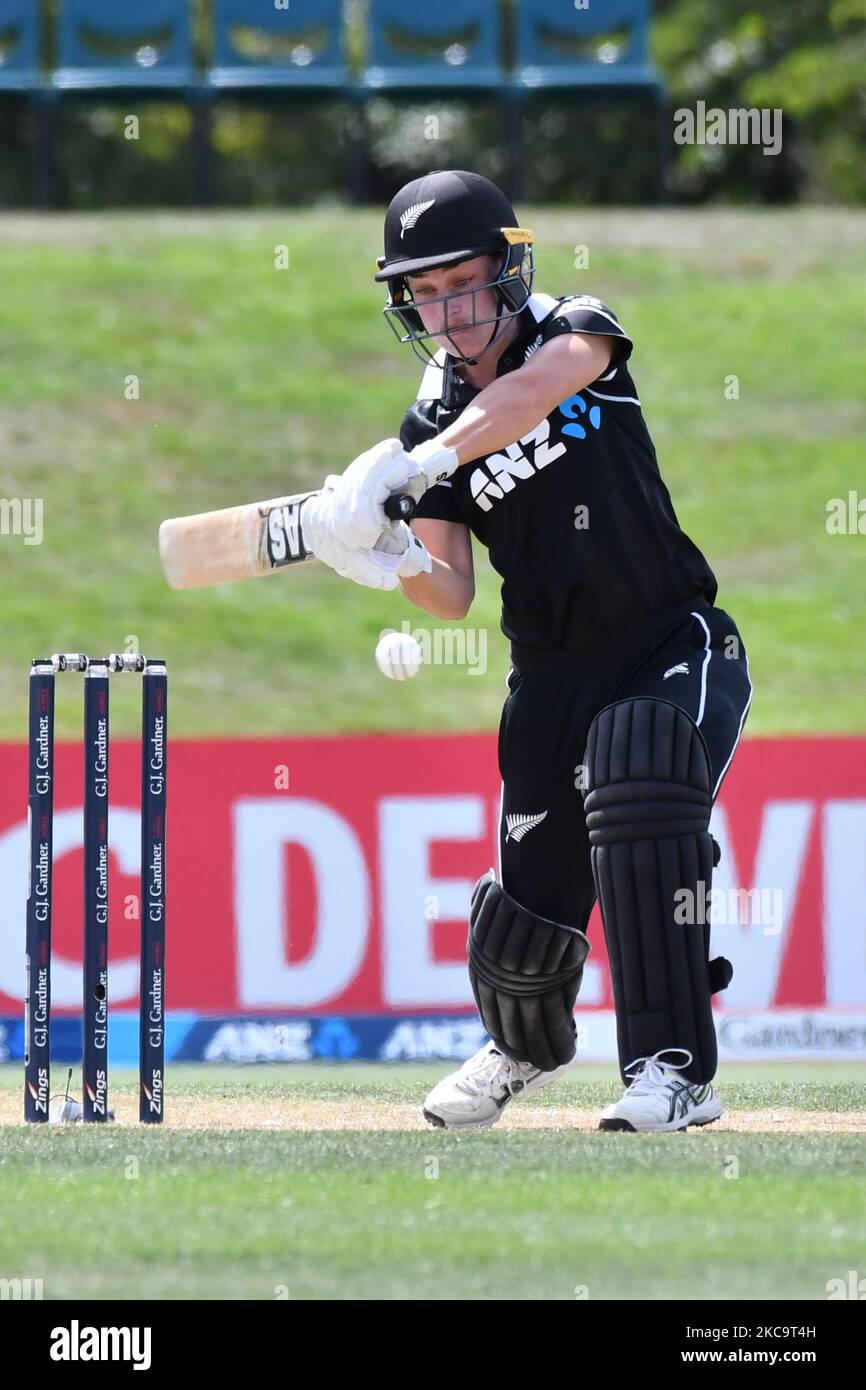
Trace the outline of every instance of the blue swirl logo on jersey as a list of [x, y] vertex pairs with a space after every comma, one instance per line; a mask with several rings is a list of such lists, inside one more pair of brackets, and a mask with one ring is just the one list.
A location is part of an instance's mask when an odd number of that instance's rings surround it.
[[582, 395], [575, 393], [559, 405], [559, 410], [570, 422], [562, 426], [560, 433], [582, 439], [587, 438], [587, 430], [584, 424], [579, 421], [578, 416], [584, 417], [592, 428], [596, 430], [600, 429], [602, 414], [601, 407], [594, 403], [590, 408]]

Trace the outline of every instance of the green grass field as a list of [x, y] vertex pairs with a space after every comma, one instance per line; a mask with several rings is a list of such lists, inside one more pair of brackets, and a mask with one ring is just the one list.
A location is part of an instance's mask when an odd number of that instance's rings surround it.
[[[264, 214], [4, 217], [0, 265], [0, 424], [6, 496], [44, 499], [44, 542], [28, 547], [20, 536], [0, 535], [4, 578], [4, 653], [0, 673], [0, 738], [24, 738], [27, 663], [45, 650], [116, 649], [130, 636], [172, 661], [174, 734], [244, 734], [367, 729], [494, 728], [503, 695], [506, 648], [498, 630], [498, 583], [479, 554], [480, 591], [468, 622], [488, 633], [488, 671], [482, 676], [444, 665], [398, 688], [381, 678], [371, 658], [378, 633], [387, 626], [436, 624], [401, 597], [362, 590], [314, 564], [293, 575], [178, 596], [165, 588], [157, 563], [156, 530], [162, 517], [267, 497], [314, 485], [377, 439], [395, 433], [416, 391], [421, 366], [392, 336], [381, 317], [382, 290], [371, 281], [381, 230], [377, 213], [336, 210]], [[826, 534], [826, 501], [862, 486], [866, 364], [866, 215], [849, 211], [612, 213], [524, 209], [540, 245], [537, 288], [549, 293], [592, 291], [613, 305], [637, 343], [632, 367], [680, 521], [705, 550], [720, 578], [720, 601], [737, 618], [750, 652], [756, 694], [748, 732], [863, 731], [866, 615], [862, 601], [863, 537]], [[80, 712], [72, 700], [59, 702], [59, 728], [77, 735]], [[136, 731], [133, 699], [117, 703], [116, 729]], [[574, 247], [588, 245], [591, 269], [574, 269]], [[289, 250], [289, 269], [274, 269], [275, 246]], [[738, 377], [739, 399], [726, 399], [726, 378]], [[139, 399], [125, 399], [125, 383], [137, 376]]]
[[[147, 1132], [133, 1122], [133, 1077], [111, 1077], [119, 1125], [25, 1130], [20, 1121], [20, 1068], [0, 1068], [0, 1278], [43, 1278], [46, 1297], [433, 1299], [825, 1299], [827, 1281], [864, 1268], [866, 1221], [864, 1068], [856, 1066], [721, 1067], [719, 1083], [729, 1114], [719, 1125], [688, 1135], [597, 1134], [597, 1111], [619, 1091], [614, 1068], [584, 1067], [558, 1086], [512, 1106], [496, 1130], [463, 1135], [426, 1129], [417, 1110], [428, 1085], [448, 1067], [171, 1068], [166, 1128]], [[487, 632], [487, 673], [443, 665], [399, 686], [381, 678], [372, 657], [383, 627], [438, 625], [400, 597], [358, 588], [314, 563], [291, 575], [181, 595], [167, 590], [159, 569], [155, 537], [161, 519], [313, 487], [376, 440], [396, 433], [422, 369], [381, 320], [382, 291], [371, 282], [382, 222], [375, 213], [339, 210], [258, 214], [4, 217], [0, 262], [0, 430], [4, 497], [44, 500], [43, 544], [2, 533], [4, 643], [0, 674], [0, 739], [25, 740], [28, 661], [50, 650], [117, 650], [131, 641], [172, 664], [172, 736], [496, 728], [508, 660], [498, 626], [498, 582], [478, 550], [479, 594], [466, 624]], [[866, 213], [837, 210], [589, 213], [520, 208], [539, 241], [539, 291], [597, 293], [614, 307], [636, 343], [632, 369], [678, 515], [720, 576], [720, 602], [740, 623], [756, 688], [748, 734], [866, 731], [866, 605], [862, 604], [864, 537], [826, 533], [827, 501], [864, 487]], [[139, 702], [131, 687], [114, 705], [113, 730], [136, 734]], [[80, 701], [58, 698], [58, 731], [80, 738]], [[592, 269], [574, 269], [575, 246], [587, 245]], [[289, 248], [289, 269], [273, 268], [277, 246]]]
[[862, 1065], [722, 1065], [718, 1082], [728, 1113], [717, 1125], [685, 1134], [635, 1135], [595, 1133], [596, 1112], [619, 1091], [614, 1067], [583, 1066], [555, 1086], [511, 1105], [497, 1129], [461, 1134], [426, 1128], [416, 1107], [447, 1065], [318, 1064], [292, 1067], [173, 1067], [165, 1128], [147, 1131], [134, 1123], [134, 1079], [127, 1073], [111, 1077], [120, 1123], [104, 1128], [19, 1126], [21, 1069], [0, 1068], [0, 1277], [43, 1278], [45, 1297], [289, 1299], [719, 1299], [824, 1300], [827, 1282], [862, 1266], [866, 1227], [866, 1098]]

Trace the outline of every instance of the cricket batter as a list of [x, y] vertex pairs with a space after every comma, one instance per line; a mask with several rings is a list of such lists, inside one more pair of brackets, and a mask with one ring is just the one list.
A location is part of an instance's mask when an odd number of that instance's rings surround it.
[[[431, 1124], [453, 1128], [490, 1126], [512, 1098], [552, 1082], [574, 1062], [576, 1046], [573, 1010], [589, 945], [585, 932], [593, 903], [599, 901], [610, 963], [624, 1094], [600, 1115], [604, 1130], [666, 1131], [710, 1123], [723, 1113], [712, 1084], [718, 1058], [710, 996], [729, 982], [732, 968], [722, 957], [709, 961], [709, 924], [701, 912], [719, 850], [708, 831], [711, 808], [737, 747], [752, 696], [746, 654], [733, 618], [715, 605], [717, 582], [704, 556], [678, 524], [627, 364], [633, 345], [612, 309], [590, 295], [551, 296], [534, 291], [533, 238], [496, 185], [473, 172], [437, 170], [402, 187], [387, 210], [378, 279], [387, 285], [386, 320], [425, 364], [417, 398], [405, 415], [399, 435], [361, 454], [304, 515], [306, 535], [317, 557], [362, 585], [402, 589], [411, 602], [445, 620], [464, 619], [474, 598], [472, 535], [486, 548], [502, 582], [502, 628], [512, 647], [497, 746], [502, 786], [498, 865], [475, 886], [469, 914], [468, 971], [481, 1019], [493, 1041], [430, 1092], [423, 1109]], [[397, 489], [418, 499], [411, 525], [386, 521], [383, 500]]]

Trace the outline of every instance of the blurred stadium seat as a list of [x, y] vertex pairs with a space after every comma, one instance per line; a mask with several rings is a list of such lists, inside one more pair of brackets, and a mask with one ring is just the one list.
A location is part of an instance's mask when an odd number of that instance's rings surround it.
[[214, 66], [208, 71], [208, 84], [215, 89], [234, 92], [267, 88], [334, 91], [338, 92], [346, 87], [350, 77], [344, 51], [341, 0], [305, 0], [302, 6], [287, 10], [264, 6], [254, 0], [214, 0], [213, 19]]
[[189, 90], [198, 84], [194, 63], [189, 0], [124, 0], [121, 6], [113, 0], [64, 0], [60, 7], [58, 38], [59, 65], [51, 77], [52, 86], [61, 91], [127, 91], [134, 89]]
[[521, 89], [566, 88], [648, 89], [656, 92], [662, 85], [660, 76], [649, 60], [650, 0], [604, 0], [604, 5], [579, 10], [558, 0], [519, 0], [516, 9], [516, 59], [514, 81]]
[[501, 27], [498, 6], [487, 0], [437, 0], [436, 4], [413, 11], [401, 0], [370, 0], [368, 21], [371, 64], [363, 74], [362, 85], [373, 92], [413, 95], [432, 90], [488, 91], [504, 88], [506, 77], [501, 58]]
[[650, 0], [610, 0], [582, 9], [553, 0], [516, 0], [515, 66], [509, 85], [509, 142], [512, 153], [511, 187], [515, 197], [519, 195], [522, 183], [522, 123], [517, 111], [533, 98], [566, 97], [575, 101], [648, 98], [653, 102], [656, 124], [656, 193], [661, 202], [666, 198], [666, 158], [669, 140], [664, 83], [649, 58]]
[[39, 67], [40, 11], [30, 0], [0, 0], [0, 95], [32, 92], [40, 87], [42, 80]]

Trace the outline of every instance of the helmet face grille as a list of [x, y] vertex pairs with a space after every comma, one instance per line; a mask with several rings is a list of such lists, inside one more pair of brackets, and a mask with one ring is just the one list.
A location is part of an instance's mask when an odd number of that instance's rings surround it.
[[[425, 328], [420, 310], [416, 307], [408, 281], [402, 275], [388, 280], [389, 296], [383, 311], [390, 328], [400, 342], [411, 346], [413, 351], [425, 364], [433, 360], [438, 347], [435, 338], [448, 339], [448, 354], [456, 363], [475, 362], [492, 350], [498, 341], [501, 325], [521, 312], [532, 291], [535, 269], [531, 240], [523, 241], [506, 241], [500, 269], [493, 279], [471, 290], [463, 290], [425, 300], [424, 307], [443, 305], [443, 324], [435, 336]], [[459, 329], [471, 329], [487, 325], [497, 325], [491, 340], [481, 352], [471, 357], [462, 354], [449, 326], [449, 304], [455, 300], [471, 298], [471, 317], [459, 325]], [[494, 316], [478, 317], [477, 295], [493, 290], [498, 307]]]

